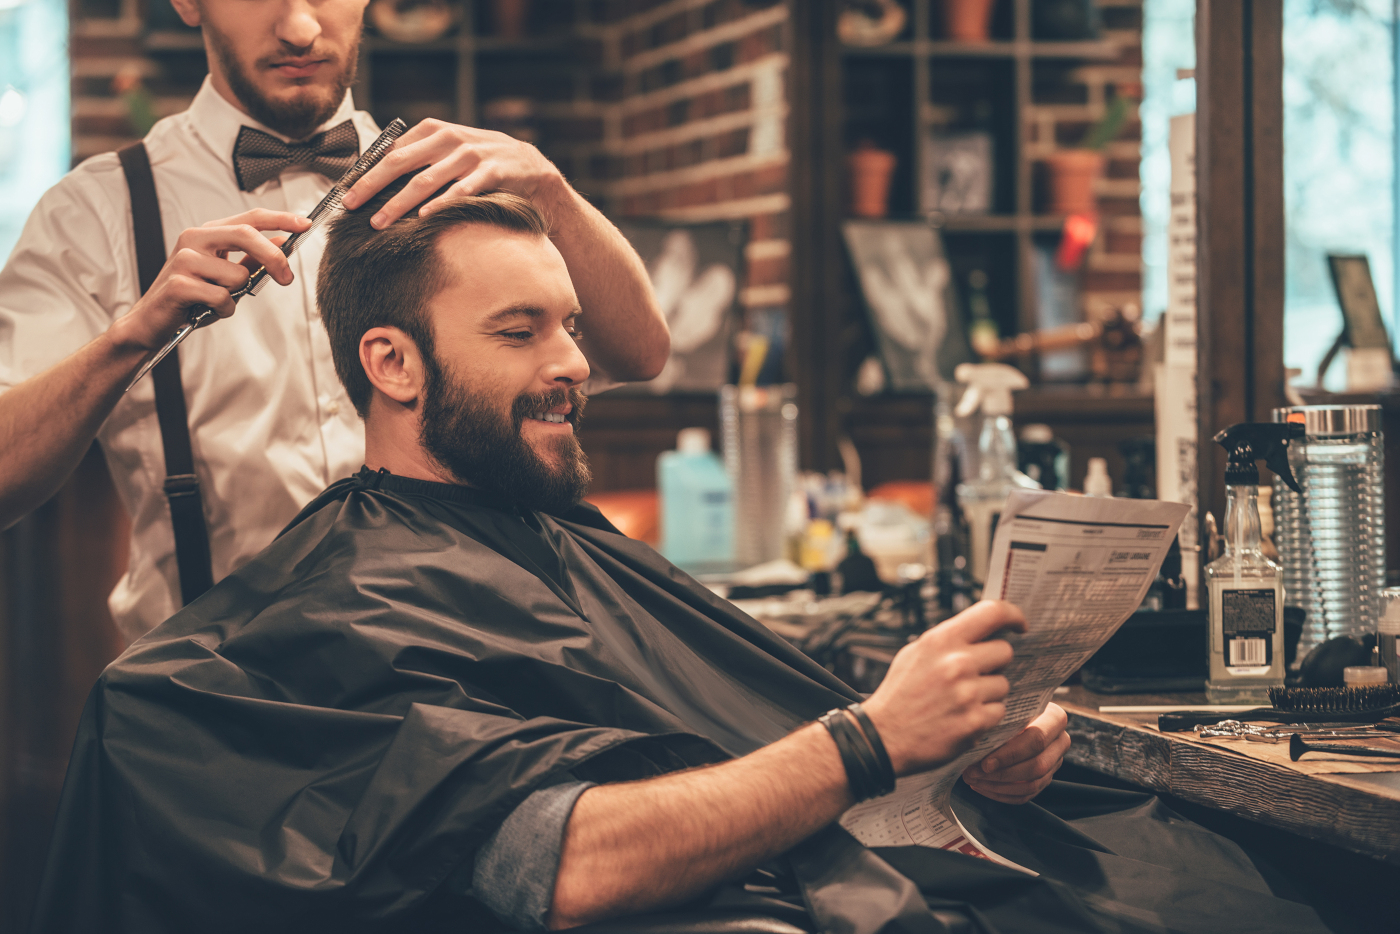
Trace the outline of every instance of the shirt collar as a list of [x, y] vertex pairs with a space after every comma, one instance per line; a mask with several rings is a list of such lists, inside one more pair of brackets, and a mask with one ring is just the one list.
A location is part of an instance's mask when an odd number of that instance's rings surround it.
[[[187, 112], [193, 129], [207, 146], [222, 159], [231, 161], [240, 126], [248, 126], [274, 136], [284, 142], [293, 142], [291, 138], [268, 127], [239, 110], [213, 87], [211, 78], [207, 75]], [[318, 133], [354, 117], [354, 106], [351, 92], [348, 88], [340, 105], [334, 114], [310, 135]]]

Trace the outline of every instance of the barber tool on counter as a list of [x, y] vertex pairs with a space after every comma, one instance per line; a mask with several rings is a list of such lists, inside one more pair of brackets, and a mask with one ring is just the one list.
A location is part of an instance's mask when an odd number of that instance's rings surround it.
[[971, 416], [980, 409], [983, 417], [978, 446], [977, 475], [958, 486], [957, 496], [970, 528], [970, 561], [972, 578], [979, 583], [985, 582], [993, 533], [1007, 498], [1016, 489], [1041, 489], [1041, 485], [1018, 470], [1016, 439], [1011, 426], [1012, 390], [1028, 388], [1029, 382], [1021, 372], [1007, 365], [994, 363], [965, 364], [956, 367], [955, 376], [959, 382], [969, 384], [954, 414], [963, 417]]
[[[313, 223], [306, 231], [292, 234], [282, 245], [281, 252], [288, 257], [315, 231], [343, 211], [341, 200], [351, 187], [390, 151], [394, 143], [408, 128], [404, 120], [395, 118], [307, 216]], [[124, 390], [128, 391], [179, 345], [194, 330], [210, 325], [220, 317], [211, 308], [196, 306], [189, 311], [188, 320], [156, 354], [142, 367]], [[229, 294], [235, 302], [248, 295], [256, 295], [269, 278], [264, 266], [253, 271], [244, 285]]]
[[1305, 431], [1303, 438], [1289, 447], [1288, 460], [1299, 484], [1291, 487], [1276, 479], [1274, 489], [1275, 540], [1283, 568], [1286, 601], [1305, 610], [1306, 619], [1298, 653], [1299, 662], [1324, 643], [1341, 636], [1364, 637], [1374, 633], [1384, 611], [1380, 598], [1385, 584], [1384, 454], [1379, 405], [1326, 405], [1275, 409], [1274, 422], [1297, 424]]
[[1205, 693], [1212, 703], [1261, 702], [1267, 700], [1269, 687], [1282, 687], [1285, 678], [1282, 573], [1280, 567], [1264, 555], [1260, 547], [1260, 519], [1257, 506], [1259, 475], [1256, 461], [1262, 459], [1295, 492], [1299, 487], [1289, 467], [1288, 443], [1303, 438], [1303, 426], [1289, 423], [1242, 423], [1223, 430], [1213, 439], [1227, 451], [1225, 482], [1227, 491], [1225, 553], [1205, 568], [1208, 597], [1210, 632], [1210, 671]]

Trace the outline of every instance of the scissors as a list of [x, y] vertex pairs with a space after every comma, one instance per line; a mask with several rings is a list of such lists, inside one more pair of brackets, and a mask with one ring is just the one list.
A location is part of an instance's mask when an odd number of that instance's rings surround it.
[[[284, 256], [290, 256], [306, 238], [327, 221], [343, 212], [342, 198], [351, 187], [389, 152], [395, 141], [409, 128], [403, 119], [395, 118], [308, 215], [313, 224], [305, 231], [293, 234], [282, 244], [281, 251]], [[133, 387], [195, 330], [208, 326], [218, 319], [218, 313], [206, 306], [198, 305], [190, 309], [187, 322], [179, 328], [171, 338], [138, 372], [123, 392], [129, 391]], [[245, 296], [256, 295], [268, 279], [267, 267], [259, 266], [250, 275], [244, 286], [230, 292], [230, 297], [235, 303]]]

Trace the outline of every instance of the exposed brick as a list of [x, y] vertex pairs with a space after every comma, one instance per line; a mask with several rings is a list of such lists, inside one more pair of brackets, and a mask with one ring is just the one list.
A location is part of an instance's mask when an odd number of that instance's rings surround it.
[[1108, 272], [1087, 270], [1082, 274], [1081, 287], [1084, 292], [1099, 292], [1132, 291], [1141, 289], [1141, 274], [1134, 272]]
[[1098, 204], [1100, 214], [1104, 216], [1134, 216], [1140, 214], [1140, 204], [1137, 198], [1107, 197], [1099, 197]]
[[1106, 252], [1113, 254], [1137, 254], [1141, 253], [1142, 235], [1134, 233], [1108, 232], [1104, 239], [1104, 247]]
[[775, 214], [758, 215], [750, 218], [749, 237], [751, 241], [775, 239], [789, 239], [791, 235], [790, 230], [790, 215], [786, 212]]

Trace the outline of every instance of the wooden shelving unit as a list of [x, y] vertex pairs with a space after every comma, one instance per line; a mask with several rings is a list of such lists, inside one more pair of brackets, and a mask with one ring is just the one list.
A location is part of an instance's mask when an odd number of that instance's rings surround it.
[[[1064, 218], [1045, 212], [1036, 158], [1027, 150], [1028, 109], [1041, 103], [1042, 86], [1075, 65], [1116, 61], [1122, 49], [1115, 40], [1055, 41], [1036, 39], [1032, 32], [1032, 0], [1000, 0], [993, 17], [991, 41], [975, 44], [948, 41], [941, 33], [938, 0], [906, 0], [911, 15], [904, 35], [886, 45], [871, 48], [843, 46], [835, 36], [836, 11], [828, 4], [794, 5], [793, 129], [793, 375], [801, 390], [803, 460], [817, 469], [837, 468], [836, 441], [850, 436], [863, 456], [867, 482], [927, 476], [932, 416], [931, 396], [883, 394], [862, 399], [853, 391], [855, 369], [874, 348], [863, 302], [841, 239], [841, 223], [846, 219], [845, 156], [863, 138], [895, 153], [898, 161], [891, 191], [890, 219], [931, 222], [940, 231], [961, 295], [971, 269], [986, 271], [991, 312], [1005, 335], [1040, 325], [1035, 271], [1036, 244], [1054, 246]], [[928, 216], [919, 203], [918, 175], [933, 128], [987, 131], [993, 138], [993, 210], [983, 215]], [[1118, 438], [1152, 432], [1151, 398], [1135, 392], [1106, 393], [1093, 387], [1067, 386], [1022, 393], [1028, 421], [1062, 423], [1089, 456], [1116, 455]]]

